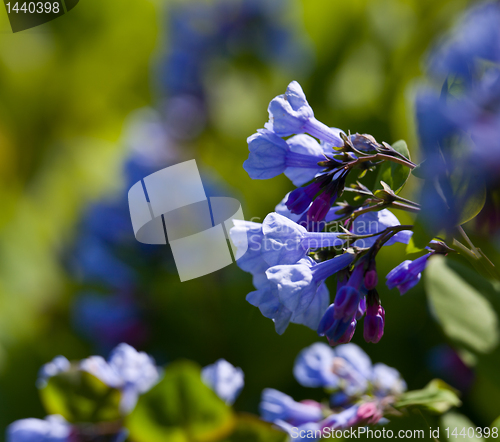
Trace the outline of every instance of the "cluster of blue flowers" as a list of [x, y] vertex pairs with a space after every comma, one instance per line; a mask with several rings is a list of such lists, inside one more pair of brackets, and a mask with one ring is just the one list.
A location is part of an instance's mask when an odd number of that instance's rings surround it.
[[380, 363], [372, 365], [370, 358], [356, 344], [347, 344], [334, 349], [322, 343], [316, 343], [305, 349], [298, 355], [294, 367], [294, 376], [303, 387], [322, 388], [331, 395], [328, 403], [321, 403], [311, 400], [297, 402], [289, 396], [274, 389], [263, 390], [260, 412], [263, 419], [273, 423], [290, 434], [293, 440], [317, 440], [319, 434], [324, 434], [325, 429], [336, 430], [387, 422], [383, 415], [406, 389], [406, 385], [397, 370]]
[[[500, 166], [500, 48], [500, 6], [497, 2], [489, 1], [478, 4], [468, 12], [446, 38], [433, 48], [427, 61], [430, 83], [438, 85], [441, 89], [433, 89], [430, 85], [419, 89], [416, 99], [417, 121], [422, 150], [426, 160], [421, 169], [427, 183], [423, 190], [425, 216], [429, 223], [441, 228], [449, 228], [461, 223], [460, 214], [468, 199], [476, 195], [482, 195], [486, 186], [488, 203], [495, 204], [495, 198], [491, 193], [499, 190], [498, 170]], [[491, 227], [498, 228], [498, 206], [494, 211]]]
[[[299, 83], [291, 82], [285, 94], [272, 100], [268, 108], [270, 119], [265, 128], [248, 138], [249, 157], [244, 164], [245, 169], [253, 179], [268, 179], [284, 173], [298, 188], [289, 193], [276, 208], [276, 212], [270, 214], [260, 223], [234, 220], [234, 226], [230, 233], [232, 241], [241, 250], [237, 255], [239, 267], [252, 274], [256, 290], [247, 296], [248, 302], [258, 307], [264, 316], [273, 319], [277, 333], [283, 333], [290, 322], [303, 324], [317, 331], [320, 336], [326, 336], [331, 345], [351, 342], [358, 320], [364, 317], [364, 337], [367, 342], [378, 343], [384, 333], [385, 313], [376, 290], [378, 282], [375, 257], [382, 246], [388, 246], [398, 242], [408, 244], [412, 233], [412, 226], [401, 226], [397, 218], [387, 209], [399, 197], [390, 189], [386, 190], [389, 200], [376, 199], [371, 191], [358, 182], [348, 189], [369, 196], [358, 206], [337, 202], [344, 190], [346, 179], [356, 169], [362, 169], [362, 175], [384, 161], [391, 161], [410, 168], [414, 167], [413, 163], [386, 143], [379, 144], [371, 135], [348, 135], [339, 129], [329, 127], [316, 119]], [[418, 283], [427, 261], [440, 247], [437, 241], [427, 254], [413, 261], [406, 260], [387, 275], [387, 284], [390, 289], [397, 287], [402, 295]], [[329, 293], [324, 280], [337, 274], [337, 290], [334, 303], [330, 305]]]
[[[120, 404], [120, 412], [123, 418], [131, 413], [136, 406], [139, 396], [147, 392], [161, 380], [163, 370], [157, 366], [153, 358], [144, 352], [139, 352], [127, 344], [122, 343], [113, 350], [107, 360], [99, 356], [93, 356], [72, 364], [65, 356], [58, 356], [41, 368], [37, 382], [38, 389], [45, 389], [50, 379], [63, 373], [68, 373], [72, 370], [77, 370], [91, 374], [109, 387], [119, 390], [121, 395]], [[43, 420], [37, 419], [22, 419], [11, 424], [7, 430], [7, 442], [83, 442], [89, 440], [96, 440], [97, 435], [104, 434], [98, 427], [99, 423], [94, 426], [88, 423], [71, 424], [60, 415], [50, 415]], [[219, 361], [202, 369], [202, 380], [222, 399], [230, 405], [235, 401], [244, 385], [244, 376], [242, 370], [233, 366], [221, 358]], [[127, 429], [123, 428], [121, 422], [117, 422], [116, 428], [108, 423], [106, 432], [107, 440], [111, 442], [123, 442], [127, 437]]]

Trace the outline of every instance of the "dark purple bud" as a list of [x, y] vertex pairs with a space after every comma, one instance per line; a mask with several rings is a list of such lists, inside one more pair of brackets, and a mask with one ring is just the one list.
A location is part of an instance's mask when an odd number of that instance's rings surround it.
[[358, 306], [358, 310], [356, 314], [356, 319], [358, 320], [362, 318], [365, 315], [367, 306], [366, 305], [366, 299], [364, 296], [360, 301]]
[[365, 274], [364, 279], [364, 284], [367, 290], [371, 290], [375, 288], [377, 286], [378, 282], [378, 277], [376, 269], [376, 265], [375, 260], [371, 260], [369, 264], [368, 269]]
[[335, 199], [327, 192], [323, 192], [318, 198], [316, 198], [310, 207], [308, 213], [308, 219], [312, 222], [318, 222], [323, 221], [330, 209], [332, 204], [331, 201]]
[[336, 334], [330, 338], [329, 334], [327, 337], [328, 341], [331, 347], [336, 345], [349, 343], [351, 341], [355, 331], [357, 322], [354, 318], [351, 322], [347, 322], [348, 326], [344, 332], [341, 336], [337, 337]]
[[337, 293], [335, 300], [335, 304], [334, 317], [335, 319], [344, 320], [344, 321], [355, 316], [357, 312], [360, 299], [360, 292], [354, 288], [348, 285], [341, 288]]
[[295, 214], [300, 214], [306, 211], [312, 202], [313, 198], [319, 190], [321, 186], [321, 182], [314, 182], [304, 187], [299, 187], [290, 193], [286, 203], [288, 210]]
[[385, 312], [382, 306], [370, 305], [367, 308], [367, 314], [364, 320], [364, 325], [363, 336], [366, 342], [373, 343], [378, 343], [382, 337], [384, 333], [385, 317]]

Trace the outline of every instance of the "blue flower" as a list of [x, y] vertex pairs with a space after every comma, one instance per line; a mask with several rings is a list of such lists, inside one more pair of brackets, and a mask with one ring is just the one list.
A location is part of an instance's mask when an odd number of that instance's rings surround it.
[[314, 298], [319, 287], [325, 279], [346, 267], [353, 261], [354, 255], [345, 253], [332, 259], [319, 263], [315, 263], [310, 266], [305, 264], [299, 263], [291, 265], [279, 265], [269, 268], [266, 272], [267, 277], [277, 288], [280, 302], [295, 313], [299, 314], [306, 310]]
[[388, 273], [386, 282], [389, 289], [397, 287], [402, 295], [415, 286], [420, 280], [421, 276], [421, 272], [425, 269], [428, 259], [433, 253], [431, 252], [413, 261], [407, 259]]
[[[279, 292], [275, 284], [269, 280], [266, 274], [255, 274], [253, 281], [257, 290], [248, 294], [246, 300], [251, 304], [257, 307], [265, 317], [272, 319], [275, 324], [276, 332], [281, 335], [291, 322], [305, 325], [314, 330], [315, 330], [329, 303], [329, 293], [325, 284], [320, 284], [316, 291], [313, 295], [307, 308], [299, 312], [295, 312], [284, 305], [279, 298]], [[304, 258], [299, 262], [301, 265], [308, 266], [314, 265], [310, 258]]]
[[237, 248], [236, 258], [238, 266], [245, 271], [254, 274], [265, 272], [269, 266], [261, 255], [263, 234], [262, 231], [262, 224], [253, 222], [233, 219], [234, 227], [230, 228], [230, 239]]
[[[356, 235], [364, 235], [380, 233], [389, 227], [399, 226], [401, 224], [394, 214], [387, 209], [385, 209], [375, 212], [368, 212], [359, 216], [354, 220], [352, 228], [352, 233]], [[384, 244], [387, 246], [395, 244], [397, 242], [408, 244], [413, 232], [405, 230], [397, 233], [389, 240]], [[371, 247], [379, 237], [375, 236], [373, 237], [365, 238], [356, 240], [353, 245], [360, 248]]]
[[50, 362], [43, 365], [40, 369], [38, 375], [37, 384], [38, 388], [44, 388], [47, 384], [48, 379], [70, 370], [71, 364], [68, 359], [63, 356], [57, 356]]
[[270, 103], [268, 109], [270, 119], [266, 126], [267, 129], [282, 137], [297, 134], [307, 133], [317, 138], [331, 143], [336, 146], [342, 146], [343, 142], [339, 136], [337, 131], [331, 129], [327, 126], [315, 119], [313, 111], [308, 103], [301, 87], [295, 80], [288, 85], [286, 93], [275, 98]]
[[500, 26], [500, 7], [497, 2], [488, 1], [480, 4], [470, 10], [453, 30], [448, 40], [434, 49], [429, 60], [429, 68], [434, 75], [445, 77], [450, 74], [457, 74], [467, 80], [471, 80], [474, 75], [479, 72], [481, 59], [497, 63], [500, 62]]
[[381, 363], [378, 363], [373, 366], [373, 372], [371, 382], [373, 383], [376, 395], [381, 396], [399, 395], [406, 391], [407, 387], [405, 382], [402, 378], [400, 373], [395, 369], [386, 365]]
[[233, 404], [236, 399], [239, 395], [244, 385], [244, 374], [241, 368], [237, 368], [224, 359], [220, 359], [214, 363], [203, 368], [201, 374], [203, 381], [212, 389], [216, 392], [219, 397], [225, 401], [229, 405]]
[[50, 415], [43, 420], [31, 418], [19, 420], [10, 424], [7, 430], [7, 442], [70, 442], [70, 437], [72, 432], [72, 428], [69, 423], [65, 421], [63, 417], [58, 415]]
[[123, 412], [128, 413], [132, 411], [136, 404], [139, 395], [149, 391], [159, 380], [161, 376], [160, 370], [156, 365], [154, 360], [150, 356], [143, 352], [138, 352], [132, 347], [126, 344], [119, 344], [112, 352], [107, 362], [101, 356], [93, 356], [80, 362], [81, 369], [88, 372], [96, 377], [109, 386], [121, 390], [122, 394], [121, 404], [120, 405]]
[[262, 398], [259, 406], [260, 414], [264, 420], [270, 422], [283, 421], [296, 426], [311, 422], [317, 422], [322, 419], [323, 415], [321, 405], [313, 401], [309, 401], [306, 403], [296, 402], [289, 396], [283, 393], [273, 389], [265, 389], [262, 393]]
[[317, 163], [325, 160], [323, 153], [323, 149], [315, 139], [306, 135], [297, 135], [285, 141], [270, 130], [263, 129], [248, 138], [248, 143], [250, 152], [249, 157], [244, 163], [243, 167], [252, 179], [269, 179], [284, 173], [297, 187], [313, 179], [323, 168]]
[[264, 220], [262, 227], [262, 231], [264, 235], [263, 241], [262, 256], [267, 263], [272, 266], [282, 264], [294, 264], [306, 256], [310, 249], [316, 249], [326, 247], [330, 247], [341, 246], [345, 241], [338, 237], [342, 233], [317, 233], [309, 232], [302, 226], [283, 216], [276, 213], [270, 213]]
[[354, 315], [345, 319], [336, 319], [335, 304], [333, 303], [328, 307], [320, 321], [317, 331], [319, 336], [326, 336], [330, 345], [335, 346], [341, 344], [345, 344], [351, 341], [355, 331], [357, 323], [357, 317]]
[[329, 389], [340, 389], [350, 396], [362, 394], [368, 389], [368, 382], [372, 376], [372, 365], [369, 357], [356, 344], [346, 344], [333, 349], [327, 345], [322, 343], [317, 343], [301, 351], [295, 362], [294, 369], [294, 374], [298, 382], [302, 385], [308, 387], [323, 387]]

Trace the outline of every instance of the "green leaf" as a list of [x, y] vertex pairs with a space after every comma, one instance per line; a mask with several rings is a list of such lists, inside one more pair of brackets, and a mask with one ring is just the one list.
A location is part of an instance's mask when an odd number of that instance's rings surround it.
[[435, 379], [428, 384], [424, 389], [411, 391], [404, 393], [396, 403], [394, 407], [398, 409], [416, 407], [431, 412], [440, 414], [446, 412], [452, 407], [461, 405], [461, 402], [455, 390], [443, 381], [439, 379]]
[[119, 420], [121, 416], [119, 409], [121, 394], [119, 390], [111, 388], [89, 373], [75, 369], [69, 371], [50, 378], [46, 386], [40, 390], [41, 400], [48, 414], [60, 414], [71, 423], [92, 422], [106, 422]]
[[[397, 194], [401, 191], [409, 176], [411, 170], [407, 167], [390, 161], [384, 161], [380, 166], [376, 181], [376, 188], [381, 188], [380, 182], [383, 181]], [[392, 148], [408, 159], [410, 159], [409, 151], [406, 142], [403, 140], [399, 140], [392, 145]]]
[[451, 441], [456, 441], [458, 439], [462, 441], [480, 441], [485, 440], [481, 437], [476, 437], [479, 433], [479, 431], [475, 431], [476, 427], [466, 416], [456, 412], [449, 412], [441, 418], [440, 426], [443, 432], [444, 438]]
[[496, 428], [500, 429], [500, 416], [491, 424], [490, 428]]
[[133, 440], [137, 442], [200, 442], [220, 440], [228, 435], [234, 429], [235, 419], [232, 411], [201, 379], [201, 368], [192, 362], [182, 361], [171, 364], [165, 371], [163, 379], [152, 390], [140, 397], [136, 407], [127, 420], [127, 427]]
[[488, 353], [497, 346], [499, 338], [497, 316], [491, 304], [483, 295], [451, 269], [443, 256], [435, 256], [430, 259], [425, 274], [425, 285], [429, 301], [446, 335], [458, 344], [463, 345], [473, 351], [481, 353]]
[[222, 442], [284, 442], [288, 438], [287, 434], [276, 429], [270, 424], [261, 420], [257, 417], [249, 414], [239, 414], [236, 423], [234, 430], [229, 437], [225, 438]]

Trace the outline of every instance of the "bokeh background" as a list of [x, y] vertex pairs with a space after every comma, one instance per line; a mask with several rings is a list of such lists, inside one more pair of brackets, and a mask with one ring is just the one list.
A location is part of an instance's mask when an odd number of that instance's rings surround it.
[[[407, 140], [414, 161], [419, 159], [412, 107], [413, 87], [425, 77], [423, 58], [430, 44], [446, 31], [470, 2], [455, 0], [228, 0], [196, 1], [122, 0], [118, 1], [84, 0], [64, 17], [31, 30], [12, 35], [6, 13], [0, 12], [0, 438], [6, 426], [15, 419], [45, 416], [34, 384], [40, 366], [60, 353], [73, 360], [107, 352], [122, 340], [152, 354], [161, 365], [183, 357], [207, 365], [222, 357], [245, 370], [246, 385], [234, 408], [256, 413], [262, 388], [274, 387], [299, 399], [319, 398], [321, 393], [299, 387], [292, 375], [293, 360], [302, 348], [321, 339], [305, 326], [291, 325], [282, 337], [276, 334], [272, 323], [244, 299], [252, 289], [251, 277], [234, 265], [196, 280], [180, 283], [169, 248], [140, 245], [133, 237], [126, 197], [129, 186], [139, 179], [170, 164], [196, 158], [209, 196], [232, 196], [241, 200], [246, 218], [263, 219], [293, 186], [283, 175], [270, 181], [252, 181], [241, 166], [247, 155], [246, 138], [267, 122], [267, 104], [293, 80], [299, 80], [319, 120], [347, 131], [373, 134], [379, 141]], [[497, 353], [474, 368], [466, 354], [457, 355], [432, 317], [422, 283], [403, 297], [380, 284], [380, 294], [387, 313], [385, 336], [378, 345], [366, 345], [358, 332], [353, 339], [376, 361], [398, 368], [411, 389], [423, 388], [433, 377], [440, 377], [463, 392], [462, 410], [477, 426], [487, 426], [500, 415], [500, 382], [497, 378]], [[404, 259], [404, 247], [398, 245], [382, 250], [377, 269], [382, 276]], [[485, 236], [473, 239], [498, 263], [498, 252]], [[395, 424], [406, 428], [428, 428], [421, 416]], [[420, 180], [412, 177], [404, 194], [415, 195]], [[402, 222], [411, 221], [407, 214], [396, 213]]]

